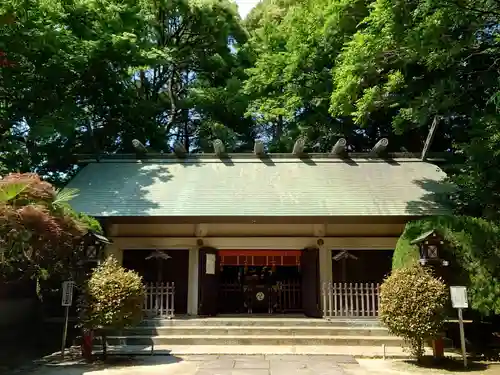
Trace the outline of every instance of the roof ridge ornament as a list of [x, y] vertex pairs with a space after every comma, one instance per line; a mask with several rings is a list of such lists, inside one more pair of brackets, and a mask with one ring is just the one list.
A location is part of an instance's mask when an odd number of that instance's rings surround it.
[[225, 152], [225, 150], [224, 143], [219, 139], [215, 139], [213, 142], [214, 153], [219, 157], [220, 157], [224, 156]]
[[425, 142], [424, 145], [421, 156], [421, 160], [424, 161], [427, 159], [429, 150], [433, 141], [434, 137], [436, 133], [439, 122], [439, 117], [436, 115], [434, 118], [430, 128]]
[[383, 138], [379, 140], [372, 149], [370, 153], [377, 156], [381, 156], [387, 148], [389, 142], [387, 138]]
[[263, 156], [265, 153], [264, 146], [264, 142], [263, 144], [262, 140], [255, 140], [254, 149], [254, 154], [257, 156]]
[[185, 158], [187, 152], [186, 149], [182, 143], [178, 141], [176, 141], [173, 148], [174, 150], [174, 152], [178, 158]]
[[136, 155], [136, 159], [137, 157], [138, 159], [146, 155], [148, 151], [145, 145], [137, 139], [133, 139], [132, 142], [132, 146], [134, 147]]
[[335, 144], [332, 148], [331, 153], [338, 156], [345, 154], [347, 142], [345, 138], [340, 138]]
[[304, 137], [299, 137], [296, 141], [293, 147], [293, 152], [292, 150], [293, 155], [298, 156], [300, 157], [304, 155], [304, 150], [306, 141]]

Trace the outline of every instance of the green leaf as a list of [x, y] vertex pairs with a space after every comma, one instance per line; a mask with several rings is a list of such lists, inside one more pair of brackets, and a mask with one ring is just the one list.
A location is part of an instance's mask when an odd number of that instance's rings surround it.
[[57, 190], [55, 200], [51, 203], [55, 206], [61, 206], [65, 205], [71, 200], [78, 196], [78, 189], [73, 189], [63, 188], [65, 189], [61, 189]]
[[29, 185], [29, 183], [10, 183], [8, 184], [1, 184], [0, 187], [0, 203], [6, 203], [14, 199], [22, 193]]

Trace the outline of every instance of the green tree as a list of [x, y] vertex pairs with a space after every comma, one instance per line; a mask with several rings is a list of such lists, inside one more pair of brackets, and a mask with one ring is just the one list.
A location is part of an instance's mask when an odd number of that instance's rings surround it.
[[[75, 154], [133, 152], [131, 140], [137, 138], [154, 150], [169, 151], [174, 139], [183, 142], [189, 150], [191, 141], [196, 142], [201, 132], [197, 131], [205, 116], [211, 121], [218, 108], [197, 113], [197, 108], [204, 106], [192, 92], [217, 88], [222, 92], [230, 83], [232, 71], [238, 67], [240, 57], [228, 46], [228, 41], [244, 42], [246, 35], [233, 5], [228, 1], [197, 1], [191, 0], [159, 1], [76, 0], [62, 2], [58, 0], [24, 2], [17, 0], [9, 0], [0, 4], [0, 49], [11, 64], [0, 67], [0, 135], [0, 163], [6, 171], [34, 171], [58, 183], [76, 173]], [[236, 120], [241, 109], [236, 109], [235, 115], [216, 120], [229, 129], [240, 126]]]
[[497, 221], [500, 209], [498, 196], [499, 186], [497, 142], [500, 128], [498, 106], [500, 49], [499, 8], [497, 3], [489, 0], [473, 1], [442, 0], [409, 2], [390, 0], [375, 0], [370, 7], [370, 13], [341, 53], [333, 73], [334, 88], [331, 96], [330, 111], [333, 116], [351, 116], [356, 124], [367, 127], [376, 118], [391, 123], [396, 133], [416, 134], [411, 150], [420, 150], [431, 123], [437, 119], [439, 126], [431, 150], [448, 151], [453, 157], [447, 170], [451, 181], [459, 187], [452, 197], [458, 213], [486, 217]]
[[105, 124], [113, 120], [124, 89], [121, 84], [128, 74], [129, 66], [137, 61], [137, 41], [134, 33], [141, 23], [137, 3], [133, 1], [118, 2], [112, 1], [29, 1], [7, 0], [0, 4], [0, 14], [11, 21], [0, 23], [0, 48], [11, 63], [0, 68], [0, 112], [1, 156], [3, 163], [9, 171], [34, 171], [57, 181], [60, 172], [73, 173], [74, 159], [73, 154], [94, 152], [99, 147], [103, 148], [106, 144], [100, 145], [99, 133]]
[[399, 151], [403, 147], [409, 151], [420, 150], [423, 136], [418, 130], [402, 135], [395, 135], [390, 123], [390, 114], [379, 113], [362, 126], [354, 122], [351, 114], [330, 114], [330, 98], [334, 89], [333, 72], [338, 63], [338, 57], [360, 27], [360, 23], [369, 15], [368, 1], [352, 1], [337, 0], [333, 1], [264, 1], [252, 11], [246, 21], [251, 37], [247, 47], [253, 55], [254, 66], [247, 70], [249, 76], [245, 84], [245, 91], [251, 99], [247, 114], [256, 121], [257, 128], [263, 134], [265, 139], [271, 139], [270, 151], [290, 151], [297, 136], [306, 137], [309, 150], [319, 152], [328, 152], [339, 137], [346, 137], [351, 151], [368, 151], [383, 136], [390, 138], [390, 150]]
[[251, 13], [247, 22], [253, 28], [249, 45], [255, 57], [254, 66], [247, 71], [249, 75], [245, 88], [251, 99], [247, 114], [255, 119], [257, 124], [273, 142], [270, 149], [278, 151], [289, 151], [298, 135], [306, 136], [311, 146], [317, 145], [315, 151], [325, 151], [342, 135], [349, 135], [352, 127], [350, 123], [330, 116], [328, 109], [332, 86], [331, 76], [336, 57], [345, 42], [355, 32], [357, 23], [367, 15], [365, 1], [337, 1], [301, 1], [265, 2]]

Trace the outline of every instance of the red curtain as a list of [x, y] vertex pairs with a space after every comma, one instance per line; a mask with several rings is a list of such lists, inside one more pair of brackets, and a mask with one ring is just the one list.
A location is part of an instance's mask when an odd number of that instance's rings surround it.
[[221, 266], [280, 266], [296, 266], [300, 265], [301, 250], [220, 250], [218, 253], [220, 260]]

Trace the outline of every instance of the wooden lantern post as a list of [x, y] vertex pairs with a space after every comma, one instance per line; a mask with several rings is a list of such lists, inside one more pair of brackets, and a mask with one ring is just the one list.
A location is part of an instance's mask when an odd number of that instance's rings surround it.
[[[440, 253], [443, 247], [444, 243], [442, 236], [438, 234], [436, 230], [432, 230], [424, 233], [410, 243], [413, 245], [417, 245], [419, 248], [420, 257], [419, 262], [424, 267], [432, 267], [438, 276], [442, 274], [442, 267], [447, 267], [450, 263], [440, 257]], [[433, 354], [436, 359], [440, 359], [444, 358], [444, 344], [443, 337], [440, 336], [433, 340], [432, 344], [433, 348]]]
[[[111, 244], [110, 240], [104, 236], [93, 231], [88, 231], [82, 238], [78, 246], [84, 258], [80, 262], [80, 270], [81, 274], [79, 278], [82, 283], [88, 274], [103, 258], [106, 245]], [[82, 336], [82, 342], [81, 346], [82, 356], [85, 360], [90, 361], [92, 356], [93, 344], [93, 332], [87, 329], [83, 329]]]

